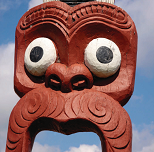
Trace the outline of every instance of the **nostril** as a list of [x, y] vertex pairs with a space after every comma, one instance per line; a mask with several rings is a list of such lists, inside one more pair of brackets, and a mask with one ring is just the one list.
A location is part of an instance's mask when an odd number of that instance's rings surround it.
[[66, 93], [70, 92], [74, 90], [78, 90], [78, 91], [86, 89], [88, 89], [92, 88], [93, 84], [93, 77], [91, 73], [87, 67], [85, 65], [81, 64], [74, 64], [69, 67], [66, 67], [66, 65], [59, 63], [55, 63], [51, 65], [50, 65], [47, 70], [45, 74], [45, 86], [50, 88], [56, 91], [60, 91], [64, 93]]
[[87, 81], [85, 77], [81, 76], [82, 77], [77, 77], [73, 78], [72, 83], [72, 88], [75, 90], [81, 90], [87, 88], [88, 84], [87, 85]]
[[84, 80], [80, 80], [76, 82], [73, 82], [73, 86], [78, 87], [84, 87], [86, 85], [86, 81]]
[[56, 75], [55, 76], [54, 74], [50, 76], [49, 80], [48, 84], [49, 82], [49, 87], [53, 88], [51, 89], [58, 91], [56, 90], [60, 90], [61, 86], [61, 82], [60, 78]]

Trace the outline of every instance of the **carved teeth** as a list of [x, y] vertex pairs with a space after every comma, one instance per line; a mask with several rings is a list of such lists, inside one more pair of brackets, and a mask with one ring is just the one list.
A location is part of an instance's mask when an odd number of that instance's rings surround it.
[[[114, 4], [115, 0], [96, 0], [94, 1], [104, 2], [112, 4]], [[59, 0], [43, 0], [44, 3], [52, 1], [61, 1]], [[62, 1], [64, 0], [60, 0]], [[71, 1], [72, 0], [70, 0], [70, 1]], [[77, 2], [77, 1], [76, 0], [76, 2]]]

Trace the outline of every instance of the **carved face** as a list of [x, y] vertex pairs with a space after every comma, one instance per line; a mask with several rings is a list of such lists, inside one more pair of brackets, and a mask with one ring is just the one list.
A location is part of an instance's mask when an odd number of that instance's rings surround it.
[[60, 132], [65, 134], [69, 134], [82, 131], [93, 131], [99, 135], [102, 145], [102, 150], [107, 152], [111, 151], [116, 152], [123, 151], [131, 152], [132, 131], [130, 118], [126, 112], [121, 106], [125, 105], [133, 92], [135, 75], [137, 44], [137, 33], [133, 21], [125, 11], [114, 5], [100, 2], [89, 2], [80, 4], [72, 8], [65, 3], [56, 1], [43, 4], [34, 8], [25, 13], [20, 20], [16, 30], [15, 67], [14, 86], [17, 94], [22, 97], [12, 111], [9, 122], [6, 152], [12, 151], [17, 152], [21, 151], [30, 152], [32, 147], [35, 136], [40, 130], [48, 130]]
[[106, 93], [116, 100], [122, 105], [126, 104], [132, 93], [134, 85], [136, 62], [137, 40], [137, 33], [133, 22], [126, 12], [118, 7], [110, 4], [95, 2], [81, 4], [74, 7], [73, 8], [61, 2], [49, 2], [36, 7], [26, 12], [20, 20], [16, 32], [15, 75], [15, 90], [20, 97], [21, 97], [28, 92], [36, 88], [40, 88], [43, 86], [50, 87], [51, 89], [63, 94], [89, 89]]

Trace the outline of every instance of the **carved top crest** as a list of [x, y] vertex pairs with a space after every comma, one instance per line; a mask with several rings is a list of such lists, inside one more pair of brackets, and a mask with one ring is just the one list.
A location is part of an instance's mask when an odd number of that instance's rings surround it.
[[[61, 0], [63, 2], [65, 2], [69, 4], [69, 3], [73, 3], [74, 5], [80, 3], [91, 1], [93, 0]], [[112, 4], [114, 4], [115, 0], [94, 0], [100, 2], [104, 2]], [[44, 3], [52, 1], [60, 1], [60, 0], [43, 0]]]
[[132, 23], [130, 22], [128, 14], [122, 9], [116, 6], [105, 3], [97, 2], [91, 2], [83, 4], [79, 7], [62, 7], [59, 5], [50, 4], [50, 3], [47, 5], [39, 6], [30, 10], [25, 14], [25, 18], [24, 19], [21, 23], [20, 28], [23, 30], [25, 30], [29, 28], [30, 27], [42, 22], [48, 21], [53, 17], [60, 18], [65, 26], [67, 25], [68, 28], [70, 28], [75, 24], [81, 20], [89, 16], [92, 16], [97, 14], [100, 16], [101, 14], [101, 17], [102, 21], [110, 24], [114, 25], [119, 28], [126, 29], [130, 28]]

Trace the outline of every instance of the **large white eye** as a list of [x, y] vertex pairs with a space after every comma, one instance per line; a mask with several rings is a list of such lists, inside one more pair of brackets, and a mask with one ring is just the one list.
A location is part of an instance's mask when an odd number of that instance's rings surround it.
[[92, 73], [98, 77], [103, 78], [109, 77], [110, 76], [116, 73], [120, 66], [121, 62], [121, 54], [119, 49], [117, 45], [112, 41], [108, 39], [104, 38], [96, 38], [98, 39], [93, 39], [88, 45], [85, 50], [84, 61], [85, 59], [85, 65], [89, 68]]
[[25, 56], [24, 60], [26, 69], [33, 75], [36, 76], [40, 76], [44, 75], [45, 72], [49, 66], [50, 65], [54, 63], [56, 59], [57, 55], [56, 56], [56, 51], [55, 47], [53, 43], [50, 39], [42, 37], [41, 37], [32, 41], [28, 46], [25, 52]]

